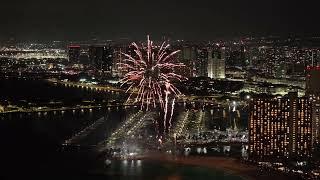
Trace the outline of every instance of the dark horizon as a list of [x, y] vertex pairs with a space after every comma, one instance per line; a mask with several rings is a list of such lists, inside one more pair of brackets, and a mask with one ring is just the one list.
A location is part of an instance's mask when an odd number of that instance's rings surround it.
[[110, 39], [129, 38], [135, 40], [145, 39], [145, 35], [149, 34], [155, 39], [159, 39], [163, 36], [168, 36], [176, 39], [199, 40], [210, 40], [218, 38], [226, 38], [244, 36], [266, 36], [270, 35], [279, 36], [319, 36], [320, 24], [315, 21], [318, 17], [315, 0], [307, 0], [300, 3], [286, 0], [279, 2], [272, 0], [265, 0], [258, 2], [251, 0], [238, 1], [232, 0], [215, 2], [207, 0], [199, 0], [194, 2], [176, 1], [172, 2], [167, 0], [152, 2], [144, 0], [130, 1], [125, 2], [112, 0], [102, 2], [97, 0], [93, 0], [88, 3], [77, 1], [52, 1], [30, 0], [21, 2], [15, 1], [9, 1], [3, 2], [0, 8], [0, 14], [3, 19], [0, 23], [0, 39], [5, 40], [12, 38], [23, 41], [27, 41], [36, 40], [41, 41], [64, 40], [85, 40], [94, 38], [105, 39]]
[[142, 43], [146, 41], [148, 34], [151, 40], [157, 43], [161, 42], [165, 40], [175, 41], [182, 40], [185, 42], [192, 42], [196, 43], [207, 42], [227, 41], [238, 40], [243, 40], [247, 38], [262, 39], [277, 39], [284, 40], [289, 38], [299, 40], [303, 40], [320, 39], [320, 35], [315, 34], [305, 35], [294, 34], [280, 35], [271, 34], [261, 35], [246, 35], [224, 36], [216, 37], [209, 39], [192, 39], [188, 38], [184, 39], [177, 38], [173, 36], [163, 35], [165, 36], [154, 36], [150, 33], [141, 36], [140, 38], [128, 37], [117, 37], [113, 39], [105, 39], [98, 36], [89, 37], [86, 39], [24, 39], [20, 38], [19, 40], [16, 36], [12, 36], [4, 39], [0, 39], [0, 43], [4, 43], [4, 44], [8, 43], [12, 44], [13, 43], [37, 43], [41, 44], [42, 43], [46, 44], [47, 43], [58, 42], [76, 44], [88, 43], [92, 43], [117, 42], [129, 42], [127, 43], [135, 42]]

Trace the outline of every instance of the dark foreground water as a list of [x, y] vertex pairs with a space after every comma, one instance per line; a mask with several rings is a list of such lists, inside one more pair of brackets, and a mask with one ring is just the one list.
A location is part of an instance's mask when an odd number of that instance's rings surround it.
[[108, 179], [131, 180], [150, 180], [148, 179], [162, 180], [217, 179], [236, 180], [241, 178], [229, 175], [221, 171], [193, 166], [185, 166], [162, 162], [136, 160], [134, 161], [112, 161], [111, 165], [107, 166], [101, 162], [98, 154], [91, 150], [86, 146], [78, 148], [73, 147], [62, 150], [61, 146], [61, 142], [89, 124], [103, 117], [106, 117], [105, 122], [93, 132], [79, 142], [84, 145], [92, 145], [104, 139], [123, 119], [128, 112], [133, 110], [114, 109], [109, 111], [101, 110], [97, 110], [73, 113], [71, 110], [64, 113], [49, 113], [46, 115], [36, 113], [24, 114], [19, 113], [2, 116], [0, 120], [1, 159], [2, 169], [0, 176], [4, 179], [31, 178], [52, 179], [64, 178], [79, 179]]
[[[82, 148], [74, 147], [66, 150], [62, 150], [61, 145], [64, 140], [70, 138], [75, 133], [99, 119], [105, 118], [105, 122], [98, 127], [96, 131], [89, 133], [85, 139], [80, 139], [78, 142], [84, 145], [90, 145], [95, 144], [107, 137], [130, 113], [136, 111], [131, 109], [113, 109], [109, 110], [103, 109], [94, 109], [94, 110], [60, 112], [36, 113], [25, 114], [27, 113], [0, 114], [0, 179], [88, 179], [92, 180], [96, 179], [143, 180], [162, 180], [217, 179], [235, 180], [241, 178], [229, 175], [223, 172], [205, 168], [192, 166], [183, 166], [169, 163], [144, 161], [113, 161], [110, 166], [106, 166], [101, 162], [98, 154], [86, 147]], [[12, 82], [6, 81], [5, 87], [6, 91], [1, 91], [1, 97], [7, 99], [14, 99], [15, 93], [22, 99], [34, 98], [31, 97], [38, 93], [33, 93], [33, 89], [37, 89], [37, 92], [43, 92], [40, 98], [46, 100], [63, 98], [60, 93], [66, 90], [49, 91], [48, 86], [37, 82], [30, 83]], [[17, 85], [23, 85], [23, 93], [19, 94]], [[17, 89], [11, 92], [10, 89]], [[75, 97], [71, 97], [71, 101]]]

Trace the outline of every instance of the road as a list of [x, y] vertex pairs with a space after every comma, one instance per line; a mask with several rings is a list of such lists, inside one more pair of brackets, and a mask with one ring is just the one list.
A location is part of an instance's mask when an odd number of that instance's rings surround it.
[[61, 111], [76, 110], [83, 110], [87, 109], [90, 111], [93, 109], [102, 108], [121, 107], [130, 107], [135, 106], [137, 105], [129, 104], [117, 104], [113, 105], [111, 104], [110, 104], [102, 106], [103, 105], [85, 105], [70, 107], [48, 108], [50, 107], [37, 107], [27, 108], [15, 107], [18, 109], [1, 112], [0, 113], [0, 114], [15, 113], [36, 113], [57, 111]]
[[[62, 81], [54, 79], [47, 79], [47, 81], [54, 84], [58, 84], [62, 85], [66, 87], [72, 87], [76, 88], [87, 89], [95, 91], [100, 91], [114, 93], [124, 93], [127, 91], [126, 90], [112, 86], [108, 85], [97, 85], [88, 83], [74, 82], [66, 81]], [[177, 97], [177, 103], [183, 103], [188, 102], [199, 103], [209, 105], [217, 105], [215, 98], [219, 97], [222, 95], [214, 96], [204, 96], [206, 97], [200, 96], [189, 96], [181, 95]]]

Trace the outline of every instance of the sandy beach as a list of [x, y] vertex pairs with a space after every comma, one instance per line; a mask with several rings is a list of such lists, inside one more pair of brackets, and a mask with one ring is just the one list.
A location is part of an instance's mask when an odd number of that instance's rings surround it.
[[233, 175], [240, 176], [244, 179], [250, 180], [257, 179], [249, 175], [251, 174], [255, 174], [257, 168], [254, 166], [241, 163], [238, 160], [230, 158], [222, 157], [211, 157], [191, 156], [187, 157], [181, 156], [176, 156], [159, 153], [148, 153], [147, 155], [139, 156], [135, 158], [135, 159], [158, 161], [173, 163], [184, 165], [200, 166], [203, 167], [211, 168], [222, 171], [226, 172]]
[[233, 158], [223, 157], [215, 157], [193, 156], [186, 157], [182, 156], [175, 156], [161, 153], [157, 152], [151, 153], [149, 152], [148, 154], [141, 156], [135, 157], [135, 159], [139, 159], [148, 161], [148, 160], [164, 162], [181, 164], [182, 165], [188, 165], [204, 167], [222, 171], [232, 175], [239, 176], [244, 179], [249, 180], [253, 180], [257, 179], [262, 180], [270, 180], [271, 178], [274, 180], [280, 179], [283, 180], [289, 178], [283, 174], [277, 173], [272, 173], [258, 174], [258, 170], [257, 166], [247, 164], [243, 163], [238, 160]]

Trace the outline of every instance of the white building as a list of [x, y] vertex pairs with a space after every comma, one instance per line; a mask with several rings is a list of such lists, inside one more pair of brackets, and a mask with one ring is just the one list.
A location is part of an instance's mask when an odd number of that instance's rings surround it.
[[216, 79], [224, 79], [225, 77], [225, 49], [223, 46], [222, 48], [216, 49], [209, 49], [208, 52], [208, 68], [207, 66], [208, 77]]

